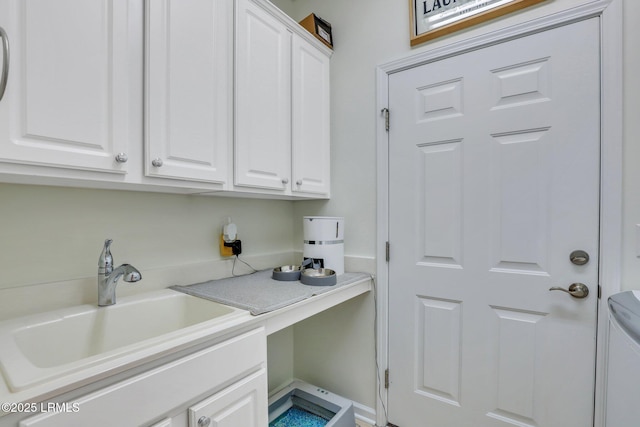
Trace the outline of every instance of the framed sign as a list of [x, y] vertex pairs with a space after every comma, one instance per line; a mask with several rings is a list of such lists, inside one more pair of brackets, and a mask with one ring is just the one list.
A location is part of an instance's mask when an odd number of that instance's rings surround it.
[[456, 31], [541, 2], [546, 0], [409, 0], [410, 10], [411, 46], [413, 46]]

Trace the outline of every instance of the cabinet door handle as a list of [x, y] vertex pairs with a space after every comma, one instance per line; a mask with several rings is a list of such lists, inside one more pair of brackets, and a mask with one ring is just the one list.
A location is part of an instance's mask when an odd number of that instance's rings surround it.
[[119, 163], [126, 163], [128, 160], [128, 156], [125, 154], [127, 153], [119, 153], [115, 156], [115, 160]]
[[289, 179], [285, 177], [284, 179], [283, 177], [281, 181], [283, 185], [284, 183], [285, 185], [289, 183]]
[[4, 29], [0, 26], [0, 37], [2, 40], [2, 46], [3, 56], [4, 60], [0, 76], [0, 102], [4, 95], [7, 84], [9, 72], [10, 53], [8, 36]]
[[163, 165], [163, 160], [160, 158], [155, 158], [157, 159], [152, 160], [152, 166], [157, 167], [162, 167]]

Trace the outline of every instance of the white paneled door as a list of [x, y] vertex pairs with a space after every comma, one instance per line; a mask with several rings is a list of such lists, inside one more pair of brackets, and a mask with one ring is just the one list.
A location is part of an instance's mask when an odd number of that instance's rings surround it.
[[[600, 127], [599, 22], [594, 18], [432, 62], [389, 76], [390, 131], [389, 136], [389, 236], [392, 254], [389, 264], [389, 421], [402, 427], [504, 427], [508, 426], [587, 427], [593, 423], [596, 320], [598, 273]], [[568, 288], [574, 283], [584, 283], [591, 292], [583, 298], [550, 287]], [[570, 256], [576, 249], [589, 253], [588, 263], [583, 256]]]

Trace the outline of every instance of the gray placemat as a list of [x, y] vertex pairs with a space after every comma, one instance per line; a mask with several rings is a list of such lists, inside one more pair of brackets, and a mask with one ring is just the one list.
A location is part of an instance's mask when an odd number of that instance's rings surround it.
[[263, 314], [332, 290], [371, 277], [365, 273], [345, 273], [338, 276], [336, 285], [330, 286], [311, 286], [305, 285], [298, 281], [276, 281], [271, 278], [272, 269], [267, 269], [248, 275], [216, 280], [185, 286], [174, 286], [170, 288], [187, 294], [247, 310], [253, 315]]

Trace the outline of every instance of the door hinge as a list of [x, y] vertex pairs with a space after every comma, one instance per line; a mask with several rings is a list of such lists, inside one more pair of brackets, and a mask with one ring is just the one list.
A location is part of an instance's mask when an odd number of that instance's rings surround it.
[[384, 375], [384, 387], [385, 389], [389, 389], [389, 369], [386, 369]]
[[386, 262], [389, 262], [390, 260], [390, 243], [387, 241], [385, 245], [385, 256]]
[[388, 133], [390, 127], [389, 123], [390, 119], [390, 113], [388, 108], [383, 108], [381, 111], [381, 112], [384, 116], [385, 122], [385, 129]]

